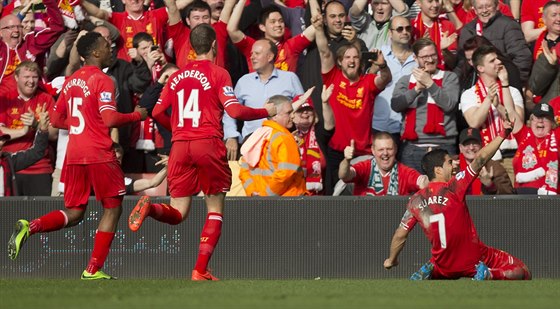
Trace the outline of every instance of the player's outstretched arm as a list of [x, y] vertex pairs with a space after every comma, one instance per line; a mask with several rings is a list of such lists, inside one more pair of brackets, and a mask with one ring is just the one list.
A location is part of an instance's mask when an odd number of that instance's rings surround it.
[[226, 106], [225, 109], [228, 114], [232, 118], [245, 121], [258, 119], [265, 118], [270, 116], [274, 116], [276, 113], [276, 109], [272, 103], [267, 103], [264, 108], [256, 109], [244, 106], [238, 103], [233, 103]]
[[395, 232], [392, 239], [390, 249], [390, 253], [388, 258], [384, 262], [384, 266], [387, 270], [399, 264], [398, 257], [404, 246], [408, 237], [409, 231], [399, 226]]
[[510, 134], [514, 125], [509, 119], [503, 120], [504, 129], [499, 136], [494, 139], [488, 144], [479, 151], [470, 166], [474, 172], [478, 174], [480, 171], [486, 164], [494, 155], [499, 148], [501, 144]]

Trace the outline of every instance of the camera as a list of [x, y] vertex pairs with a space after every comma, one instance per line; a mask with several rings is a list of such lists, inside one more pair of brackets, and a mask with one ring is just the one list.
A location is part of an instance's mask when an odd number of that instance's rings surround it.
[[150, 50], [153, 51], [155, 51], [159, 49], [159, 46], [158, 45], [155, 45], [151, 46]]
[[369, 61], [371, 60], [372, 62], [377, 60], [378, 58], [378, 54], [374, 52], [362, 52], [362, 59], [365, 59], [365, 61]]

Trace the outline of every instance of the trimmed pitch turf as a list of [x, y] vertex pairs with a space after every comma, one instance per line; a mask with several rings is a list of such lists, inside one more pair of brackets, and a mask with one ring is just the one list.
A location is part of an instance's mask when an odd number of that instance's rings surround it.
[[497, 281], [475, 282], [465, 279], [453, 281], [434, 281], [414, 282], [406, 280], [289, 280], [282, 281], [270, 280], [225, 280], [217, 282], [193, 282], [186, 280], [126, 280], [98, 281], [27, 279], [0, 279], [0, 308], [76, 308], [80, 309], [93, 308], [195, 308], [203, 309], [214, 308], [256, 308], [260, 309], [279, 308], [417, 308], [560, 308], [560, 280], [543, 279], [524, 282], [513, 282]]

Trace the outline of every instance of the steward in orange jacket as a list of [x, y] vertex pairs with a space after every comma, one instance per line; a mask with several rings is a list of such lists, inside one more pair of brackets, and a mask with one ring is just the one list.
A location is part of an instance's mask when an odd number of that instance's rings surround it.
[[[253, 133], [243, 145], [241, 152], [243, 155], [241, 163], [241, 168], [239, 176], [242, 182], [247, 196], [298, 196], [306, 194], [306, 184], [304, 175], [301, 165], [299, 149], [292, 135], [285, 126], [276, 121], [270, 120], [265, 120], [260, 128]], [[280, 109], [277, 116], [272, 117], [283, 117]]]

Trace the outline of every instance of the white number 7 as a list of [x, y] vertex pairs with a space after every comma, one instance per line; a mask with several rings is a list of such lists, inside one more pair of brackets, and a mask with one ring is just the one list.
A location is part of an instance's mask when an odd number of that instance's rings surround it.
[[445, 220], [445, 219], [443, 213], [438, 213], [440, 214], [431, 215], [429, 218], [430, 223], [438, 222], [438, 227], [440, 239], [441, 247], [443, 249], [445, 249], [447, 245], [446, 242]]
[[184, 119], [192, 119], [192, 127], [199, 127], [199, 120], [201, 116], [201, 112], [200, 112], [198, 104], [199, 94], [199, 89], [193, 89], [190, 94], [188, 100], [184, 106], [184, 88], [177, 93], [178, 99], [178, 109], [179, 113], [178, 122], [178, 127], [184, 127]]

